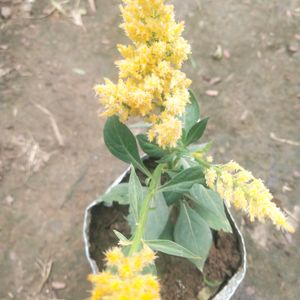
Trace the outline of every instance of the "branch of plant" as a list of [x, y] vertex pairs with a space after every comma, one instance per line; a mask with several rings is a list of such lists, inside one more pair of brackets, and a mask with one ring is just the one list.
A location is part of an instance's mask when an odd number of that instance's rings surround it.
[[148, 191], [144, 199], [142, 207], [139, 215], [139, 219], [136, 228], [133, 239], [132, 244], [129, 251], [129, 256], [138, 251], [143, 238], [144, 233], [149, 213], [150, 207], [151, 202], [154, 197], [158, 187], [160, 183], [160, 181], [162, 170], [164, 166], [163, 164], [159, 164], [156, 168], [151, 178], [151, 180]]

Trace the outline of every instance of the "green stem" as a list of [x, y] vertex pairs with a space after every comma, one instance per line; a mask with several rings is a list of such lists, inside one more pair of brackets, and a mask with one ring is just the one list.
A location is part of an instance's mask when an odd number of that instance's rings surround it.
[[211, 166], [211, 164], [203, 160], [201, 160], [197, 159], [197, 162], [202, 166], [209, 169]]
[[151, 176], [151, 172], [145, 167], [143, 167], [139, 169], [146, 175], [146, 176], [150, 178]]
[[155, 193], [155, 191], [149, 191], [146, 196], [144, 200], [143, 205], [141, 209], [140, 216], [136, 229], [131, 247], [129, 252], [129, 256], [138, 251], [138, 249], [142, 240], [146, 224], [148, 217], [149, 209], [151, 201]]
[[133, 241], [129, 251], [129, 256], [138, 251], [143, 238], [144, 233], [146, 224], [148, 218], [150, 206], [151, 201], [155, 195], [156, 192], [160, 181], [163, 165], [158, 165], [153, 174], [148, 191], [143, 202], [139, 216], [139, 218], [134, 235]]

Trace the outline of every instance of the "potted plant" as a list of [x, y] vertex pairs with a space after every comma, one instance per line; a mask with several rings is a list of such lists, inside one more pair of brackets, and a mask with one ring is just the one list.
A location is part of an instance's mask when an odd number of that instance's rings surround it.
[[[130, 168], [111, 185], [107, 192], [87, 208], [84, 225], [84, 236], [87, 256], [94, 272], [89, 278], [93, 283], [92, 299], [213, 299], [230, 299], [244, 277], [246, 267], [245, 248], [243, 239], [227, 207], [231, 205], [248, 213], [251, 221], [269, 219], [277, 226], [289, 231], [293, 231], [282, 212], [272, 201], [272, 196], [262, 182], [236, 163], [214, 164], [209, 154], [211, 143], [199, 143], [209, 120], [201, 117], [198, 102], [189, 87], [191, 82], [180, 69], [190, 53], [190, 45], [181, 36], [184, 25], [175, 21], [173, 7], [165, 4], [163, 0], [123, 0], [124, 4], [121, 9], [124, 22], [121, 26], [132, 42], [130, 46], [118, 45], [119, 50], [124, 59], [116, 62], [120, 71], [117, 85], [106, 78], [105, 84], [96, 86], [96, 92], [105, 108], [103, 115], [108, 117], [104, 129], [104, 140], [111, 153], [121, 160], [130, 164]], [[124, 124], [130, 117], [141, 117], [145, 122], [146, 133], [136, 135]], [[140, 157], [138, 145], [147, 156]]]

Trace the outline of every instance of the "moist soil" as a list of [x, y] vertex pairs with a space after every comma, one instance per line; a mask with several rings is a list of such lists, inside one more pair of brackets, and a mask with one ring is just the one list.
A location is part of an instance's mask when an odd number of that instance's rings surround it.
[[[205, 265], [203, 274], [191, 263], [188, 260], [159, 253], [156, 263], [162, 287], [162, 298], [166, 300], [196, 300], [201, 289], [206, 286], [203, 276], [211, 282], [219, 282], [219, 291], [240, 267], [241, 258], [239, 249], [238, 240], [234, 234], [219, 232], [214, 232], [214, 241]], [[130, 236], [130, 230], [126, 218], [128, 211], [128, 207], [115, 204], [111, 208], [100, 204], [92, 208], [91, 215], [92, 217], [90, 227], [90, 255], [96, 262], [99, 270], [103, 270], [103, 252], [113, 246], [117, 244], [118, 240], [112, 230], [116, 230], [128, 237]]]
[[[210, 250], [209, 255], [205, 264], [203, 274], [190, 262], [185, 259], [159, 253], [156, 265], [162, 288], [161, 294], [163, 300], [197, 300], [200, 290], [206, 286], [206, 282], [218, 283], [214, 293], [220, 290], [236, 272], [241, 264], [241, 256], [239, 244], [237, 236], [235, 231], [233, 234], [213, 231], [213, 244]], [[95, 261], [100, 271], [104, 268], [103, 261], [104, 256], [103, 252], [117, 244], [118, 241], [113, 230], [117, 230], [129, 238], [130, 236], [130, 229], [126, 220], [128, 213], [128, 206], [121, 206], [115, 203], [111, 207], [107, 207], [100, 203], [92, 208], [91, 212], [90, 235], [90, 255]], [[153, 169], [155, 163], [149, 160], [144, 162], [149, 169]], [[138, 172], [141, 182], [144, 183], [145, 177], [142, 173]], [[128, 181], [128, 175], [124, 177], [123, 183]], [[204, 276], [207, 281], [204, 281]]]
[[[238, 241], [235, 234], [219, 232], [214, 232], [213, 244], [205, 265], [203, 274], [191, 263], [188, 260], [159, 253], [156, 263], [162, 287], [162, 291], [161, 295], [164, 300], [197, 300], [197, 297], [202, 288], [206, 286], [203, 276], [210, 282], [219, 282], [219, 291], [236, 272], [240, 266], [241, 259]], [[116, 230], [128, 237], [130, 236], [130, 229], [126, 220], [129, 208], [115, 204], [111, 208], [100, 204], [92, 208], [91, 212], [90, 235], [90, 255], [96, 262], [100, 271], [104, 268], [103, 261], [104, 256], [102, 252], [117, 244], [118, 240], [112, 230]]]

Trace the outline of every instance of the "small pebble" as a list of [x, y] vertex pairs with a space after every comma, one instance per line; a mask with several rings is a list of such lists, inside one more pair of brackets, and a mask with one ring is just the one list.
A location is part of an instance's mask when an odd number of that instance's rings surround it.
[[261, 51], [257, 51], [257, 56], [260, 60], [262, 58], [262, 54]]
[[51, 284], [52, 288], [56, 290], [61, 290], [66, 288], [66, 284], [65, 282], [53, 281]]
[[32, 4], [30, 3], [24, 3], [21, 8], [23, 12], [27, 13], [31, 13], [32, 9]]
[[108, 39], [104, 38], [101, 40], [102, 44], [107, 45], [109, 45], [111, 43]]
[[10, 73], [11, 71], [11, 69], [6, 68], [4, 69], [0, 68], [0, 78], [3, 77], [4, 77]]
[[223, 53], [224, 57], [224, 58], [229, 59], [231, 58], [231, 54], [229, 50], [228, 49], [224, 49]]
[[6, 204], [11, 205], [13, 204], [14, 200], [14, 198], [10, 195], [9, 195], [4, 199], [6, 200], [4, 200]]
[[296, 178], [300, 178], [300, 171], [297, 171], [297, 170], [293, 172], [293, 176]]
[[5, 6], [1, 8], [1, 16], [5, 19], [9, 19], [11, 17], [12, 13], [12, 11], [10, 7]]
[[213, 58], [216, 60], [221, 60], [223, 57], [223, 51], [221, 46], [219, 45], [218, 45], [215, 51], [212, 55], [212, 59]]
[[12, 299], [14, 298], [14, 296], [12, 292], [8, 292], [8, 297]]
[[219, 95], [219, 91], [215, 90], [208, 90], [204, 93], [207, 93], [205, 94], [211, 97], [215, 97]]
[[0, 50], [7, 50], [8, 49], [8, 45], [2, 44], [4, 45], [0, 45]]
[[246, 120], [249, 114], [249, 113], [246, 109], [242, 114], [240, 118], [240, 119], [243, 124]]
[[250, 286], [246, 287], [246, 294], [250, 296], [253, 296], [256, 292], [254, 287]]
[[299, 49], [298, 48], [298, 44], [297, 43], [291, 42], [288, 46], [288, 51], [292, 53], [296, 53]]
[[286, 183], [285, 183], [282, 188], [283, 193], [284, 192], [288, 192], [292, 191], [292, 188]]
[[224, 147], [221, 147], [217, 150], [219, 150], [219, 153], [224, 154], [226, 150], [225, 149]]

